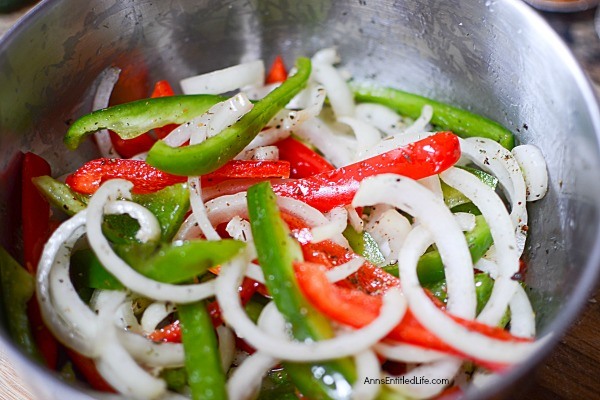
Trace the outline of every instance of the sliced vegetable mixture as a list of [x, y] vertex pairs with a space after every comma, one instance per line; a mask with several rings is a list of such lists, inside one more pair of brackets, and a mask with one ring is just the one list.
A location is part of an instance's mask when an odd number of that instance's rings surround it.
[[[349, 83], [335, 65], [336, 50], [324, 49], [311, 59], [299, 58], [290, 74], [279, 56], [266, 74], [261, 60], [186, 79], [181, 95], [166, 81], [158, 81], [147, 98], [141, 98], [130, 69], [111, 68], [101, 75], [94, 105], [110, 105], [75, 120], [64, 137], [66, 146], [74, 150], [93, 133], [103, 157], [89, 161], [61, 181], [53, 178], [48, 163], [30, 152], [23, 157], [23, 256], [14, 257], [0, 248], [0, 281], [11, 334], [27, 353], [54, 369], [71, 368], [95, 390], [120, 393], [134, 399], [310, 398], [314, 399], [433, 398], [466, 390], [468, 382], [507, 370], [535, 351], [535, 315], [518, 276], [527, 227], [526, 200], [540, 199], [546, 191], [547, 177], [540, 151], [528, 145], [516, 146], [511, 132], [495, 122], [453, 106], [391, 88], [364, 83]], [[238, 93], [224, 98], [234, 85]]]

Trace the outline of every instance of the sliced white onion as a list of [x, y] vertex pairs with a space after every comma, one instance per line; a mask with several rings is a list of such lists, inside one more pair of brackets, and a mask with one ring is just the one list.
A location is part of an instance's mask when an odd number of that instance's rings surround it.
[[354, 98], [352, 93], [344, 78], [339, 71], [330, 64], [318, 62], [313, 62], [311, 77], [319, 83], [324, 86], [327, 92], [330, 103], [336, 117], [351, 116], [354, 114]]
[[344, 207], [335, 207], [325, 215], [329, 218], [329, 222], [325, 224], [317, 226], [311, 229], [312, 238], [311, 243], [318, 243], [322, 241], [334, 238], [336, 235], [340, 235], [346, 229], [348, 217], [348, 213]]
[[394, 209], [388, 209], [383, 212], [384, 208], [378, 206], [376, 213], [372, 214], [372, 219], [369, 220], [367, 230], [376, 242], [385, 258], [387, 264], [395, 263], [398, 258], [398, 254], [405, 238], [412, 228], [412, 226], [407, 218]]
[[268, 123], [268, 127], [259, 133], [244, 150], [248, 151], [258, 147], [273, 144], [288, 137], [291, 131], [302, 125], [307, 121], [318, 116], [322, 110], [326, 95], [324, 88], [320, 86], [313, 86], [308, 93], [308, 105], [303, 109], [297, 110], [289, 110], [285, 109], [281, 111]]
[[354, 208], [347, 204], [346, 208], [348, 215], [348, 221], [350, 225], [357, 233], [362, 233], [364, 229], [364, 222], [362, 218], [358, 214], [358, 213], [355, 208]]
[[430, 136], [434, 134], [434, 132], [419, 132], [417, 133], [405, 134], [401, 134], [387, 137], [383, 139], [377, 144], [371, 148], [364, 152], [363, 159], [369, 158], [395, 149], [420, 140]]
[[153, 367], [176, 368], [181, 367], [185, 364], [183, 345], [180, 343], [155, 342], [135, 333], [124, 331], [119, 331], [119, 340], [136, 361], [149, 367]]
[[381, 369], [379, 361], [375, 353], [371, 350], [367, 350], [355, 355], [355, 360], [357, 372], [357, 377], [355, 382], [352, 387], [351, 400], [374, 400], [381, 389], [380, 385], [369, 384], [368, 379], [381, 376]]
[[379, 130], [370, 124], [353, 117], [345, 116], [338, 118], [338, 121], [350, 126], [355, 135], [357, 140], [356, 159], [361, 159], [364, 153], [369, 149], [378, 143], [381, 139], [381, 134]]
[[438, 197], [443, 198], [443, 194], [440, 181], [438, 175], [433, 175], [419, 180], [418, 182], [431, 191]]
[[190, 193], [190, 202], [192, 210], [192, 214], [201, 233], [207, 240], [219, 240], [221, 237], [211, 223], [208, 217], [206, 209], [202, 196], [202, 191], [200, 179], [197, 175], [192, 177], [188, 177], [188, 185]]
[[228, 395], [230, 400], [245, 400], [254, 398], [260, 387], [263, 378], [269, 370], [276, 366], [280, 361], [263, 352], [257, 351], [245, 360], [233, 373], [227, 383], [227, 387]]
[[[115, 85], [118, 81], [121, 70], [117, 67], [109, 67], [101, 72], [98, 78], [99, 82], [94, 97], [92, 104], [92, 111], [94, 111], [108, 107], [111, 94]], [[114, 148], [108, 130], [104, 129], [94, 132], [94, 136], [99, 150], [102, 157], [109, 158], [120, 158], [120, 157]]]
[[421, 113], [419, 117], [412, 125], [405, 129], [403, 135], [413, 134], [421, 132], [426, 131], [433, 115], [433, 108], [429, 105], [424, 105], [422, 109]]
[[467, 171], [457, 168], [451, 168], [440, 175], [444, 182], [462, 193], [478, 207], [489, 226], [496, 250], [497, 256], [498, 273], [490, 298], [477, 318], [479, 321], [496, 326], [503, 316], [510, 300], [519, 284], [511, 278], [519, 269], [519, 261], [520, 253], [517, 247], [517, 243], [514, 233], [514, 227], [502, 201], [494, 190]]
[[245, 274], [247, 277], [252, 279], [260, 283], [265, 284], [266, 281], [262, 269], [257, 265], [253, 263], [249, 263], [246, 270]]
[[184, 94], [219, 94], [228, 92], [242, 88], [246, 86], [255, 86], [263, 83], [265, 68], [262, 60], [252, 61], [253, 62], [244, 63], [207, 73], [187, 78], [180, 81], [180, 85]]
[[[444, 263], [444, 267], [447, 284], [448, 297], [447, 310], [453, 314], [466, 318], [473, 318], [475, 314], [476, 302], [472, 259], [464, 236], [455, 218], [441, 199], [412, 179], [393, 174], [382, 174], [377, 176], [367, 178], [362, 181], [352, 203], [353, 207], [364, 206], [369, 206], [382, 203], [389, 204], [410, 214], [419, 220], [421, 225], [427, 227], [434, 235], [436, 243], [444, 242], [447, 246], [440, 246], [439, 251]], [[406, 240], [402, 248], [406, 248]]]
[[388, 136], [392, 136], [396, 134], [402, 134], [405, 129], [405, 124], [401, 116], [391, 109], [383, 105], [374, 103], [361, 103], [355, 106], [355, 116], [359, 119], [373, 125]]
[[[134, 270], [115, 254], [102, 232], [102, 224], [104, 212], [104, 205], [108, 202], [119, 197], [130, 197], [131, 182], [117, 179], [108, 181], [101, 186], [92, 197], [88, 204], [86, 225], [88, 233], [88, 242], [105, 268], [121, 282], [125, 282], [129, 289], [144, 296], [155, 300], [179, 303], [188, 303], [204, 299], [214, 294], [214, 281], [209, 281], [201, 284], [181, 285], [164, 284], [148, 278]], [[147, 220], [155, 219], [154, 215], [142, 207], [149, 214], [144, 218], [137, 219], [141, 226], [140, 231], [144, 230]]]
[[223, 325], [219, 325], [216, 329], [217, 334], [218, 338], [218, 348], [221, 360], [223, 370], [226, 374], [234, 360], [236, 348], [235, 335], [232, 330], [227, 327]]
[[[395, 391], [415, 399], [424, 399], [433, 397], [440, 393], [444, 388], [448, 386], [452, 379], [457, 373], [463, 361], [452, 358], [447, 358], [441, 360], [435, 361], [430, 364], [425, 364], [417, 367], [400, 377], [390, 377], [390, 384], [386, 385]], [[406, 382], [416, 382], [410, 383], [394, 382], [394, 379], [402, 379]], [[425, 384], [425, 380], [430, 383]], [[441, 382], [442, 378], [446, 381]]]
[[321, 63], [332, 65], [340, 62], [341, 59], [337, 50], [335, 47], [330, 47], [328, 48], [321, 49], [315, 53], [311, 59], [312, 62]]
[[526, 208], [526, 187], [522, 172], [520, 167], [512, 153], [493, 140], [482, 138], [471, 138], [467, 139], [460, 139], [461, 153], [471, 160], [479, 167], [483, 170], [496, 176], [511, 205], [511, 210], [510, 214], [515, 230], [519, 252], [521, 254], [525, 245], [528, 215]]
[[380, 355], [388, 359], [408, 363], [426, 363], [436, 361], [448, 357], [447, 353], [444, 353], [422, 347], [404, 343], [393, 343], [381, 342], [374, 345], [374, 350]]
[[145, 309], [141, 319], [141, 326], [144, 332], [150, 333], [156, 330], [158, 324], [165, 319], [165, 318], [176, 310], [175, 306], [169, 302], [154, 302]]
[[259, 100], [263, 98], [272, 91], [276, 88], [282, 84], [279, 82], [270, 84], [246, 87], [244, 88], [244, 92], [250, 100]]
[[162, 379], [155, 378], [138, 365], [119, 341], [119, 330], [114, 323], [115, 312], [124, 301], [126, 296], [124, 292], [112, 291], [103, 291], [101, 296], [105, 298], [99, 302], [98, 320], [102, 327], [102, 334], [95, 338], [102, 350], [95, 361], [98, 371], [107, 382], [121, 393], [132, 399], [154, 399], [165, 393], [166, 385]]
[[263, 146], [243, 151], [234, 159], [241, 160], [255, 160], [260, 161], [275, 160], [279, 160], [279, 148], [276, 146]]
[[520, 145], [513, 148], [511, 152], [522, 170], [526, 186], [527, 195], [526, 197], [527, 201], [535, 201], [544, 197], [548, 189], [548, 174], [545, 160], [541, 151], [538, 147], [531, 145]]
[[330, 269], [326, 273], [327, 277], [330, 282], [337, 282], [347, 278], [349, 276], [358, 271], [365, 262], [364, 258], [357, 256], [349, 261], [343, 264], [338, 265]]
[[[74, 312], [69, 314], [74, 321], [65, 320], [54, 307], [50, 279], [50, 274], [54, 266], [59, 263], [68, 265], [72, 248], [78, 240], [85, 232], [85, 223], [87, 211], [83, 210], [60, 225], [54, 232], [46, 243], [39, 262], [36, 277], [36, 295], [44, 321], [55, 337], [62, 343], [86, 356], [95, 356], [98, 350], [91, 334], [84, 334], [76, 327], [86, 325], [91, 332], [96, 324], [88, 325], [90, 321], [86, 314], [82, 317]], [[72, 301], [74, 304], [81, 303], [78, 295], [73, 293], [74, 289], [62, 289], [56, 292], [57, 296], [65, 297], [63, 301], [67, 304]]]
[[236, 215], [229, 221], [226, 227], [226, 232], [234, 239], [242, 241], [247, 243], [253, 241], [253, 237], [250, 222]]
[[216, 294], [222, 311], [223, 318], [236, 332], [240, 336], [256, 349], [276, 358], [289, 361], [304, 362], [333, 359], [355, 354], [369, 348], [387, 334], [403, 317], [405, 309], [401, 293], [396, 289], [392, 289], [387, 292], [379, 315], [371, 324], [347, 334], [323, 341], [302, 343], [288, 341], [271, 335], [267, 335], [252, 322], [246, 314], [237, 295], [237, 289], [247, 261], [241, 257], [237, 257], [222, 266], [221, 272], [217, 280]]
[[294, 133], [307, 141], [318, 149], [334, 166], [339, 167], [352, 163], [355, 145], [350, 146], [325, 123], [322, 119], [316, 117], [307, 121], [296, 129]]
[[535, 312], [534, 312], [529, 299], [523, 288], [519, 284], [509, 304], [511, 314], [510, 333], [516, 336], [528, 338], [534, 338], [536, 333], [535, 318]]

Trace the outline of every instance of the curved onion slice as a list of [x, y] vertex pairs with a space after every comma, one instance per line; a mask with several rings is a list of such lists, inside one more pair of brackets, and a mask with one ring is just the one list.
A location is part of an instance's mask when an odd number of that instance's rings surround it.
[[520, 145], [513, 148], [511, 152], [522, 170], [527, 190], [527, 201], [535, 201], [544, 197], [548, 189], [548, 175], [545, 160], [540, 149], [532, 145]]
[[180, 81], [180, 85], [184, 94], [219, 94], [228, 92], [239, 89], [246, 86], [262, 85], [265, 72], [264, 64], [262, 60], [254, 61], [240, 64], [219, 70], [187, 78]]
[[349, 261], [343, 264], [338, 265], [326, 271], [326, 276], [330, 282], [337, 282], [345, 279], [360, 269], [366, 260], [362, 257], [356, 256]]
[[479, 321], [495, 326], [503, 316], [510, 300], [519, 284], [512, 277], [519, 269], [519, 253], [512, 223], [509, 215], [504, 206], [502, 201], [493, 189], [468, 172], [457, 168], [451, 168], [440, 175], [444, 182], [462, 193], [478, 207], [489, 226], [496, 250], [498, 273], [490, 298], [477, 318]]
[[386, 293], [380, 314], [371, 324], [347, 334], [323, 341], [307, 343], [292, 342], [266, 334], [253, 323], [246, 314], [240, 302], [237, 292], [240, 280], [244, 273], [246, 261], [243, 257], [238, 256], [223, 265], [219, 277], [217, 278], [216, 293], [224, 320], [245, 340], [257, 350], [279, 359], [300, 362], [305, 362], [334, 359], [358, 353], [369, 348], [383, 337], [395, 326], [399, 323], [405, 312], [405, 304], [399, 291], [395, 289], [390, 290]]
[[344, 207], [336, 207], [329, 211], [326, 215], [330, 221], [326, 224], [318, 226], [311, 229], [312, 238], [310, 242], [315, 243], [334, 238], [336, 235], [340, 235], [346, 229], [348, 217], [348, 213]]
[[256, 393], [260, 388], [262, 378], [267, 372], [278, 364], [278, 360], [263, 352], [257, 351], [245, 360], [233, 373], [227, 383], [227, 387], [228, 395], [230, 400], [244, 400], [254, 398]]
[[124, 293], [106, 291], [110, 298], [99, 311], [98, 318], [103, 327], [102, 334], [95, 338], [102, 350], [95, 361], [98, 371], [107, 382], [121, 393], [129, 398], [142, 400], [156, 398], [166, 392], [166, 384], [162, 379], [156, 378], [139, 366], [119, 341], [118, 330], [114, 323], [114, 315], [116, 310], [126, 298]]
[[448, 246], [439, 248], [444, 264], [445, 274], [447, 282], [448, 298], [447, 308], [452, 314], [466, 318], [473, 318], [475, 314], [476, 302], [472, 261], [467, 244], [461, 229], [453, 215], [441, 199], [414, 180], [396, 174], [382, 174], [377, 176], [367, 178], [362, 181], [352, 203], [353, 207], [368, 206], [379, 204], [389, 204], [410, 214], [419, 220], [420, 224], [431, 230], [437, 242], [444, 241]]
[[368, 383], [370, 378], [381, 376], [381, 367], [378, 359], [375, 353], [371, 350], [366, 350], [355, 355], [354, 358], [356, 364], [357, 374], [356, 380], [352, 387], [351, 400], [370, 400], [375, 399], [381, 388], [380, 385]]
[[[162, 301], [170, 301], [178, 303], [189, 303], [206, 298], [214, 294], [214, 282], [210, 281], [201, 284], [181, 285], [164, 284], [148, 278], [134, 270], [115, 254], [102, 232], [102, 224], [104, 212], [104, 205], [111, 200], [120, 197], [129, 197], [132, 184], [127, 181], [117, 179], [108, 181], [101, 186], [91, 198], [88, 205], [86, 225], [88, 233], [88, 242], [105, 268], [121, 282], [126, 282], [128, 288], [133, 291], [151, 299]], [[137, 219], [142, 231], [150, 219], [155, 221], [154, 215], [142, 207], [147, 216]]]
[[404, 135], [412, 134], [422, 132], [426, 130], [431, 119], [433, 115], [433, 108], [429, 105], [424, 105], [422, 109], [421, 113], [418, 119], [402, 133]]
[[511, 314], [510, 333], [520, 337], [531, 338], [535, 337], [536, 332], [535, 319], [535, 315], [529, 299], [523, 288], [519, 284], [509, 304]]
[[227, 327], [223, 325], [219, 325], [216, 329], [218, 340], [218, 348], [221, 359], [222, 367], [224, 372], [228, 371], [235, 357], [236, 345], [235, 339], [235, 335], [232, 330]]
[[347, 116], [339, 117], [338, 121], [350, 126], [356, 137], [357, 142], [356, 159], [361, 159], [365, 151], [378, 143], [381, 139], [381, 133], [373, 126], [356, 118]]
[[[117, 67], [110, 67], [102, 71], [99, 77], [99, 81], [92, 104], [92, 111], [94, 111], [108, 107], [111, 94], [115, 85], [118, 81], [121, 70]], [[103, 129], [94, 133], [95, 140], [101, 155], [105, 158], [120, 158], [113, 146], [110, 135], [107, 129]]]
[[183, 345], [179, 343], [154, 342], [140, 335], [127, 331], [119, 330], [119, 340], [135, 360], [146, 366], [153, 367], [176, 368], [184, 366], [184, 354]]
[[349, 116], [354, 115], [354, 97], [342, 74], [331, 64], [326, 62], [320, 62], [317, 58], [316, 62], [313, 60], [312, 78], [325, 87], [332, 108], [336, 117]]
[[448, 357], [447, 353], [444, 353], [413, 345], [404, 343], [400, 343], [380, 342], [374, 346], [374, 350], [380, 355], [388, 359], [408, 363], [424, 363], [436, 361]]
[[149, 333], [153, 332], [156, 328], [159, 323], [176, 310], [175, 306], [169, 302], [154, 302], [145, 309], [141, 319], [141, 326], [144, 332]]
[[522, 172], [520, 167], [512, 153], [493, 140], [484, 138], [470, 138], [468, 139], [460, 139], [461, 153], [471, 160], [479, 167], [483, 170], [496, 176], [508, 199], [511, 205], [511, 209], [510, 216], [514, 226], [519, 254], [523, 251], [525, 244], [528, 217], [526, 207], [526, 187]]
[[387, 136], [392, 136], [396, 134], [402, 134], [405, 128], [405, 124], [401, 116], [391, 109], [383, 105], [375, 103], [361, 103], [356, 105], [355, 110], [355, 116], [359, 119], [374, 126], [384, 133]]
[[[457, 374], [463, 361], [453, 358], [440, 359], [429, 364], [424, 364], [413, 369], [409, 372], [403, 375], [404, 381], [411, 381], [415, 379], [416, 383], [398, 383], [394, 382], [394, 377], [390, 377], [390, 382], [387, 386], [397, 392], [403, 393], [411, 398], [418, 399], [423, 399], [430, 398], [440, 393], [451, 381], [453, 377]], [[421, 383], [425, 378], [431, 383], [425, 384]]]

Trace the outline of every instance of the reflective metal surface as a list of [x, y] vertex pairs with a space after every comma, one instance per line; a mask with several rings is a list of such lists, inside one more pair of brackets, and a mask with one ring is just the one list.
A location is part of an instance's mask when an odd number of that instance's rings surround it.
[[[549, 196], [531, 207], [531, 227], [527, 250], [529, 292], [537, 312], [537, 323], [541, 333], [555, 332], [539, 352], [524, 365], [511, 371], [503, 380], [479, 393], [468, 393], [475, 398], [506, 395], [516, 380], [537, 364], [572, 321], [596, 279], [600, 263], [600, 186], [597, 182], [600, 167], [598, 106], [589, 84], [565, 46], [539, 16], [519, 0], [416, 1], [276, 0], [233, 1], [53, 0], [40, 4], [0, 42], [0, 226], [0, 242], [17, 255], [19, 218], [18, 179], [19, 151], [33, 150], [52, 162], [54, 175], [61, 175], [96, 153], [91, 143], [76, 153], [69, 153], [60, 142], [69, 122], [90, 110], [90, 87], [99, 72], [110, 65], [127, 66], [149, 73], [151, 80], [166, 79], [175, 82], [180, 78], [256, 58], [272, 59], [278, 53], [291, 63], [296, 56], [310, 55], [322, 47], [337, 45], [345, 67], [359, 80], [372, 80], [449, 102], [495, 119], [515, 132], [521, 141], [539, 146], [547, 159], [550, 177]], [[74, 390], [26, 359], [12, 346], [9, 350], [43, 400], [73, 397]]]

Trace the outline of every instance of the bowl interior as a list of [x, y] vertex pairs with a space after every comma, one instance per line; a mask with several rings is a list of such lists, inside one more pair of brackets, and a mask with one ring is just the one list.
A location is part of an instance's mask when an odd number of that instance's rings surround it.
[[[323, 47], [338, 46], [344, 67], [359, 81], [368, 80], [422, 94], [480, 113], [503, 124], [517, 134], [519, 141], [539, 146], [547, 160], [551, 186], [546, 198], [530, 206], [530, 228], [526, 251], [528, 293], [533, 301], [539, 332], [563, 331], [573, 318], [597, 276], [598, 260], [600, 185], [595, 184], [595, 172], [600, 169], [598, 108], [594, 95], [573, 58], [549, 27], [520, 1], [392, 1], [376, 0], [349, 2], [343, 0], [269, 1], [97, 1], [55, 0], [42, 3], [0, 43], [0, 223], [6, 227], [0, 234], [0, 242], [18, 256], [19, 244], [14, 234], [19, 228], [18, 174], [21, 151], [33, 150], [52, 162], [54, 175], [62, 175], [97, 154], [89, 141], [81, 150], [71, 154], [60, 142], [70, 121], [90, 111], [95, 79], [102, 70], [113, 64], [148, 76], [150, 82], [164, 78], [175, 84], [180, 78], [259, 58], [269, 62], [280, 53], [290, 66], [296, 56], [309, 56]], [[538, 356], [512, 375], [519, 375], [539, 360]]]

